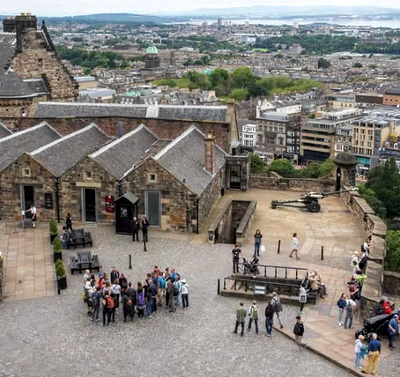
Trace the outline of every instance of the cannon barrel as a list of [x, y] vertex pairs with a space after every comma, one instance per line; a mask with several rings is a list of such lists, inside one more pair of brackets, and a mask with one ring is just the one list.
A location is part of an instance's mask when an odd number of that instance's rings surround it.
[[341, 190], [329, 192], [322, 192], [321, 194], [323, 197], [332, 195], [337, 194], [343, 193], [347, 192], [358, 191], [358, 188], [353, 188], [351, 189]]

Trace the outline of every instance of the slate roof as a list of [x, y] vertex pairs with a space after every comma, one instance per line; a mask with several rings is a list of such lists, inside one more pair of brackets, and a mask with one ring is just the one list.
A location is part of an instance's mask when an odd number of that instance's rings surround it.
[[15, 52], [16, 42], [16, 35], [13, 33], [0, 33], [0, 73], [3, 73], [3, 70], [7, 70], [11, 62], [11, 60]]
[[17, 97], [17, 98], [33, 96], [35, 93], [26, 82], [13, 73], [0, 73], [0, 98], [4, 97], [6, 98]]
[[112, 104], [57, 102], [40, 102], [37, 107], [35, 116], [44, 118], [49, 117], [66, 117], [70, 116], [77, 117], [100, 117], [121, 116], [125, 117], [146, 118], [174, 119], [181, 120], [205, 121], [226, 122], [226, 118], [227, 106], [200, 106], [190, 105], [184, 106], [176, 105], [144, 105]]
[[40, 79], [25, 79], [23, 80], [29, 87], [33, 92], [37, 94], [42, 93], [49, 93], [49, 89], [43, 79], [39, 78]]
[[14, 133], [4, 138], [0, 139], [0, 173], [21, 156], [22, 154], [31, 152], [40, 147], [61, 138], [61, 135], [48, 124], [44, 122], [38, 125], [19, 132]]
[[158, 138], [148, 128], [141, 124], [139, 127], [120, 138], [114, 141], [95, 152], [90, 157], [105, 169], [112, 175], [118, 179], [122, 178], [127, 171], [140, 159]]
[[0, 122], [0, 139], [7, 136], [11, 135], [12, 133], [4, 124]]
[[110, 140], [110, 137], [95, 124], [90, 124], [90, 125], [80, 130], [59, 139], [32, 152], [31, 155], [44, 167], [52, 173], [55, 177], [59, 177], [66, 172], [82, 159], [97, 148], [101, 146], [106, 142]]
[[[201, 195], [211, 181], [213, 177], [205, 168], [205, 135], [198, 129], [194, 126], [191, 127], [158, 153], [153, 159], [157, 161], [164, 167], [177, 179], [197, 195]], [[224, 157], [226, 154], [221, 148], [215, 145], [214, 154], [214, 172], [218, 173], [225, 163]]]

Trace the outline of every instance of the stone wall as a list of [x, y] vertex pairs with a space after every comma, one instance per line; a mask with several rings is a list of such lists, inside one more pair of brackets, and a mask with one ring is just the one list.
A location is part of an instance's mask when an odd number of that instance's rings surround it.
[[[55, 206], [54, 187], [55, 181], [54, 176], [28, 154], [24, 154], [16, 161], [3, 171], [0, 177], [0, 219], [15, 219], [21, 216], [21, 185], [31, 185], [34, 187], [35, 205], [38, 211], [37, 216], [39, 221], [49, 221], [54, 215]], [[53, 209], [45, 209], [45, 194], [52, 194], [53, 202]]]
[[55, 52], [46, 50], [45, 41], [42, 34], [33, 29], [22, 34], [22, 52], [16, 54], [12, 60], [11, 65], [18, 76], [24, 79], [39, 78], [46, 75], [50, 87], [51, 99], [54, 101], [74, 101], [78, 95], [77, 85], [68, 71], [57, 57]]
[[335, 191], [335, 179], [319, 179], [297, 178], [284, 178], [273, 176], [267, 173], [265, 174], [250, 174], [250, 188], [264, 189], [273, 190], [282, 190], [305, 191], [314, 191], [318, 192], [323, 191]]
[[12, 99], [6, 98], [0, 99], [0, 117], [14, 117], [33, 116], [36, 109], [37, 103], [40, 101], [48, 101], [48, 95], [38, 96], [39, 97], [20, 99]]
[[125, 117], [102, 117], [80, 118], [42, 118], [26, 117], [22, 118], [6, 117], [0, 120], [14, 132], [29, 128], [45, 121], [57, 130], [63, 136], [81, 129], [92, 123], [97, 125], [110, 136], [117, 136], [120, 123], [122, 126], [122, 135], [136, 129], [139, 125], [143, 124], [162, 139], [174, 139], [180, 135], [191, 126], [194, 125], [202, 131], [205, 135], [211, 133], [215, 139], [216, 143], [228, 153], [230, 149], [230, 127], [229, 123], [210, 122], [209, 121], [199, 122], [195, 122], [187, 120], [167, 120], [155, 118], [142, 118], [144, 119]]
[[250, 226], [255, 214], [257, 203], [256, 201], [251, 201], [248, 205], [245, 213], [239, 224], [239, 225], [236, 231], [236, 243], [240, 245], [242, 245], [247, 231]]
[[3, 273], [4, 271], [3, 267], [4, 265], [4, 261], [3, 257], [0, 257], [0, 302], [4, 301], [3, 300]]
[[396, 296], [400, 296], [400, 273], [389, 271], [385, 271], [384, 274], [383, 287], [383, 291], [389, 295]]

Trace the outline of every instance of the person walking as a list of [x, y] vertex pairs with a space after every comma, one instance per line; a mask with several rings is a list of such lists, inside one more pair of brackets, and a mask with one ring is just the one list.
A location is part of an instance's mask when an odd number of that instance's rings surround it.
[[388, 326], [389, 336], [389, 348], [392, 352], [395, 347], [393, 346], [393, 342], [395, 338], [395, 337], [398, 333], [398, 325], [399, 319], [398, 315], [394, 315], [390, 321]]
[[189, 307], [189, 292], [188, 285], [186, 281], [186, 279], [182, 279], [181, 284], [182, 282], [182, 289], [181, 294], [183, 309], [188, 309]]
[[346, 298], [345, 293], [342, 293], [340, 298], [339, 298], [337, 302], [338, 314], [338, 318], [339, 326], [342, 326], [343, 324], [343, 314], [345, 309], [347, 305], [346, 302]]
[[259, 331], [258, 326], [258, 307], [256, 303], [256, 301], [253, 301], [251, 306], [250, 306], [248, 311], [249, 321], [247, 330], [250, 331], [251, 329], [252, 322], [254, 321], [255, 325], [255, 331], [257, 335]]
[[65, 226], [66, 230], [69, 230], [67, 231], [72, 232], [73, 228], [72, 230], [72, 220], [70, 212], [69, 214], [68, 212], [65, 220]]
[[293, 332], [295, 336], [296, 343], [300, 346], [306, 347], [307, 346], [307, 342], [303, 342], [303, 338], [305, 330], [303, 322], [301, 320], [301, 316], [296, 316], [296, 322], [294, 327]]
[[232, 250], [233, 266], [233, 273], [239, 273], [239, 260], [242, 255], [241, 250], [237, 244], [236, 244], [234, 249]]
[[266, 319], [265, 320], [266, 332], [266, 336], [271, 337], [272, 332], [273, 320], [274, 312], [274, 308], [271, 302], [272, 301], [268, 301], [265, 310], [265, 315]]
[[139, 243], [139, 231], [140, 225], [139, 221], [136, 216], [134, 216], [131, 222], [132, 236], [132, 242], [135, 242], [135, 238]]
[[149, 222], [146, 216], [143, 216], [142, 221], [141, 219], [142, 232], [143, 236], [143, 240], [144, 242], [148, 242], [148, 232]]
[[300, 308], [300, 312], [301, 314], [305, 314], [304, 307], [305, 303], [307, 303], [307, 291], [306, 289], [302, 284], [299, 290], [299, 296]]
[[243, 306], [244, 305], [241, 301], [239, 307], [236, 311], [236, 321], [234, 333], [237, 334], [238, 328], [240, 324], [241, 328], [241, 336], [245, 335], [244, 334], [244, 328], [246, 315], [246, 311]]
[[272, 305], [276, 314], [281, 329], [284, 327], [281, 320], [281, 314], [283, 310], [282, 305], [281, 299], [280, 298], [275, 291], [274, 293], [273, 291], [272, 296], [273, 296], [271, 300]]
[[368, 348], [368, 355], [367, 362], [365, 368], [360, 371], [365, 374], [369, 374], [371, 372], [372, 375], [375, 375], [377, 371], [378, 364], [378, 360], [381, 353], [381, 345], [379, 341], [378, 339], [377, 341], [377, 335], [378, 334], [374, 333], [372, 335], [372, 339], [369, 343]]
[[257, 229], [255, 234], [254, 235], [255, 242], [254, 245], [254, 256], [260, 256], [260, 247], [262, 243], [262, 237], [263, 237], [259, 229]]
[[[356, 304], [352, 298], [350, 296], [346, 301], [345, 313], [344, 328], [347, 329], [353, 329], [353, 322], [354, 314], [356, 310]], [[347, 325], [348, 323], [348, 327]]]
[[297, 237], [297, 233], [293, 233], [292, 244], [292, 250], [289, 256], [292, 257], [293, 253], [295, 254], [297, 260], [299, 260], [298, 253], [299, 241]]
[[355, 368], [360, 369], [361, 369], [361, 362], [363, 346], [362, 341], [364, 340], [364, 336], [363, 335], [359, 335], [355, 342]]
[[31, 216], [32, 223], [32, 227], [34, 228], [36, 227], [37, 215], [37, 210], [33, 203], [32, 205], [31, 203], [30, 209], [26, 210], [25, 213], [30, 212]]

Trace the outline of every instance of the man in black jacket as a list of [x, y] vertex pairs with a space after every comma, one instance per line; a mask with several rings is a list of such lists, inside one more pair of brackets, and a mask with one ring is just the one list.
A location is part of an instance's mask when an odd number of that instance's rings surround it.
[[134, 216], [131, 223], [132, 233], [133, 236], [132, 241], [135, 242], [135, 237], [137, 242], [139, 242], [139, 233], [140, 223], [136, 216]]
[[274, 307], [271, 302], [272, 301], [268, 301], [265, 309], [265, 313], [266, 321], [265, 319], [266, 331], [266, 336], [270, 337], [272, 332], [273, 319], [274, 313], [275, 312]]
[[148, 242], [148, 233], [149, 221], [148, 221], [146, 216], [143, 216], [141, 222], [143, 237], [144, 242]]
[[296, 316], [296, 321], [293, 332], [295, 336], [296, 343], [301, 346], [306, 347], [307, 347], [307, 342], [303, 342], [303, 338], [304, 332], [305, 331], [303, 321], [302, 323], [301, 318], [300, 316]]

